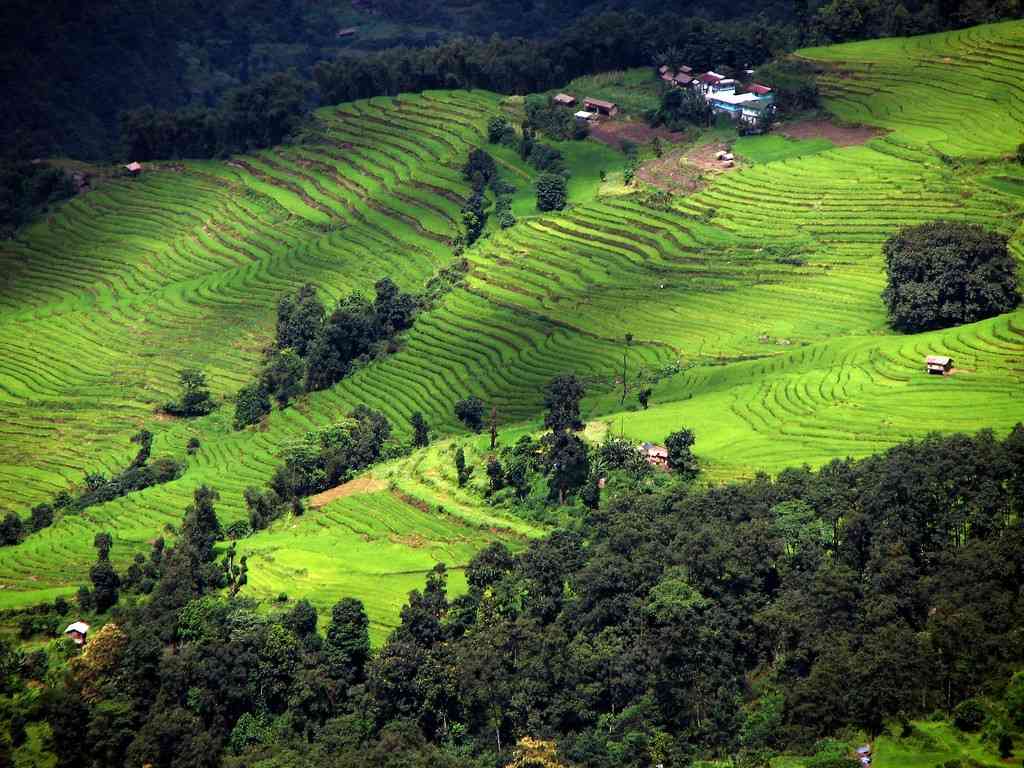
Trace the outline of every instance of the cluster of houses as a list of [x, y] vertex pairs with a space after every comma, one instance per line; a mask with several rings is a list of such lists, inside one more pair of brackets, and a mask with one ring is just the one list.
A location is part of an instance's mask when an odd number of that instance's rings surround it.
[[[724, 114], [751, 129], [760, 130], [769, 123], [775, 112], [774, 93], [772, 87], [755, 82], [745, 85], [734, 79], [712, 71], [696, 73], [687, 65], [674, 70], [667, 65], [662, 65], [659, 69], [660, 79], [674, 87], [693, 90], [701, 95], [716, 114]], [[747, 74], [753, 73], [747, 69]]]

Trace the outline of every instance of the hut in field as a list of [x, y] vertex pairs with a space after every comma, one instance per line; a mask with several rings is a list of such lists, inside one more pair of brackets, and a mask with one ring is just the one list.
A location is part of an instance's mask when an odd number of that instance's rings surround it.
[[70, 638], [76, 645], [82, 645], [86, 642], [87, 636], [90, 626], [87, 622], [77, 621], [68, 626], [63, 633]]
[[576, 98], [571, 95], [563, 93], [559, 93], [553, 97], [552, 102], [558, 106], [571, 107], [575, 105], [577, 101]]
[[656, 468], [667, 470], [669, 469], [668, 456], [667, 448], [647, 442], [640, 446], [640, 451], [647, 463]]
[[599, 114], [604, 116], [613, 117], [617, 115], [619, 110], [617, 105], [612, 102], [588, 97], [584, 99], [583, 105], [585, 110]]
[[124, 166], [127, 171], [132, 175], [137, 175], [141, 172], [143, 168], [142, 164], [136, 161], [134, 161]]
[[926, 373], [933, 375], [947, 375], [953, 370], [954, 362], [951, 357], [939, 355], [930, 355], [926, 357]]
[[581, 110], [574, 113], [574, 116], [578, 124], [588, 124], [596, 122], [599, 116], [596, 113], [584, 110]]

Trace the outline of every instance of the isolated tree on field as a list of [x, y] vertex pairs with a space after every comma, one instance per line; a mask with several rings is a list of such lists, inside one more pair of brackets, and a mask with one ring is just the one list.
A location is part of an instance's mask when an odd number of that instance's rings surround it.
[[375, 283], [375, 296], [373, 307], [377, 336], [381, 338], [387, 338], [402, 330], [411, 327], [417, 310], [417, 300], [412, 294], [402, 292], [398, 286], [389, 278], [385, 277]]
[[457, 481], [459, 488], [465, 485], [472, 473], [472, 468], [467, 466], [463, 447], [459, 446], [456, 450], [454, 457], [454, 462], [457, 475]]
[[205, 375], [199, 368], [188, 368], [179, 371], [179, 381], [181, 389], [181, 394], [178, 400], [170, 402], [165, 406], [164, 410], [169, 413], [182, 416], [191, 417], [206, 415], [214, 409], [215, 405], [212, 401], [210, 391], [207, 386]]
[[507, 132], [512, 129], [507, 119], [503, 116], [498, 115], [490, 118], [487, 125], [488, 135], [488, 141], [493, 144], [501, 142], [504, 138]]
[[668, 452], [668, 461], [669, 467], [685, 479], [691, 479], [697, 475], [699, 471], [698, 463], [691, 449], [695, 442], [695, 437], [692, 431], [686, 428], [669, 434], [664, 443]]
[[645, 411], [648, 407], [649, 401], [652, 391], [649, 387], [645, 387], [640, 390], [637, 395], [638, 400]]
[[236, 543], [232, 541], [221, 564], [224, 574], [224, 581], [228, 588], [230, 594], [233, 598], [246, 585], [248, 572], [247, 559], [244, 555], [236, 561]]
[[456, 402], [454, 409], [456, 417], [466, 425], [466, 427], [477, 433], [482, 429], [485, 409], [483, 401], [477, 397], [473, 395]]
[[492, 406], [490, 413], [490, 418], [489, 422], [490, 426], [490, 450], [494, 450], [496, 446], [498, 433], [497, 429], [498, 421], [498, 416], [496, 407]]
[[1019, 304], [1016, 262], [1008, 250], [1006, 237], [974, 225], [940, 221], [904, 229], [889, 239], [884, 246], [888, 282], [882, 296], [887, 306], [891, 325], [897, 330], [915, 332], [944, 328], [972, 322], [1010, 311]]
[[562, 210], [565, 206], [567, 201], [567, 186], [565, 177], [557, 173], [542, 173], [536, 183], [536, 189], [537, 209], [542, 212]]
[[556, 432], [564, 430], [581, 430], [584, 426], [580, 416], [580, 402], [585, 392], [584, 386], [575, 375], [566, 374], [555, 377], [546, 387], [544, 395], [544, 404], [547, 409], [547, 413], [545, 417], [545, 426]]
[[13, 512], [7, 512], [0, 523], [0, 544], [5, 546], [17, 544], [21, 539], [24, 533], [24, 525], [19, 515]]
[[413, 430], [413, 437], [412, 444], [416, 447], [426, 447], [429, 443], [430, 439], [429, 434], [429, 427], [422, 413], [418, 411], [413, 413], [410, 420], [410, 424]]

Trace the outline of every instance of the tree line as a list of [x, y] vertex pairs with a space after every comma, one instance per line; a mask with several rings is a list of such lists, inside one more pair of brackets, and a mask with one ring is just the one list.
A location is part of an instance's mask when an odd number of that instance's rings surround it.
[[[439, 564], [401, 610], [400, 624], [378, 651], [370, 651], [366, 613], [357, 599], [343, 598], [324, 617], [304, 599], [263, 610], [231, 589], [244, 570], [222, 546], [213, 490], [198, 489], [174, 545], [139, 567], [156, 576], [149, 599], [119, 609], [21, 720], [46, 719], [59, 761], [94, 766], [151, 764], [157, 768], [203, 766], [494, 766], [514, 760], [517, 743], [546, 751], [556, 766], [683, 766], [707, 754], [731, 758], [741, 767], [758, 768], [784, 749], [816, 754], [814, 766], [844, 768], [850, 763], [842, 743], [827, 739], [846, 726], [913, 736], [912, 717], [947, 712], [958, 728], [984, 732], [1012, 750], [1014, 732], [1024, 721], [1024, 679], [1012, 671], [1022, 662], [1020, 589], [1024, 588], [1024, 425], [1001, 441], [988, 432], [908, 442], [867, 460], [836, 460], [815, 471], [805, 467], [713, 488], [677, 483], [607, 493], [596, 507], [517, 554], [496, 543], [477, 554], [466, 568], [467, 593], [451, 596], [446, 568]], [[9, 691], [41, 665], [3, 666]], [[551, 419], [573, 418], [570, 411], [550, 409]], [[110, 541], [97, 539], [100, 564]]]

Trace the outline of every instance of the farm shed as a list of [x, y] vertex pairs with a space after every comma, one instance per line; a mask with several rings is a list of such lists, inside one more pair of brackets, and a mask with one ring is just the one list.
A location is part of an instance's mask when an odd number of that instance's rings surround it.
[[640, 450], [646, 461], [652, 466], [658, 468], [667, 470], [669, 468], [668, 461], [668, 453], [667, 448], [647, 442], [641, 445]]
[[667, 65], [661, 65], [658, 70], [659, 74], [664, 75], [670, 71], [670, 67]]
[[553, 103], [559, 106], [574, 106], [576, 103], [576, 98], [568, 94], [563, 93], [559, 93], [552, 98]]
[[752, 93], [758, 96], [767, 96], [773, 93], [773, 89], [771, 87], [756, 83], [752, 83], [747, 88], [748, 92]]
[[124, 166], [127, 171], [133, 175], [138, 175], [142, 171], [143, 167], [140, 162], [132, 162]]
[[951, 357], [938, 355], [930, 355], [926, 357], [926, 369], [927, 373], [937, 375], [946, 375], [951, 371], [954, 365], [954, 361]]
[[575, 113], [574, 116], [578, 122], [587, 122], [587, 123], [595, 121], [598, 118], [596, 113], [584, 110], [580, 110]]
[[618, 108], [616, 104], [612, 102], [588, 97], [584, 99], [583, 105], [586, 110], [610, 117], [613, 117], [618, 114]]
[[75, 644], [82, 645], [86, 642], [86, 638], [90, 627], [88, 623], [81, 621], [76, 621], [68, 626], [64, 632]]

